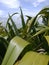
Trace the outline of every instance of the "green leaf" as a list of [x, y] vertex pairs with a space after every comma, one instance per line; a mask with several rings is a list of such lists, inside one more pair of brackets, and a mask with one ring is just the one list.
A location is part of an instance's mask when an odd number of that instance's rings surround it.
[[9, 17], [11, 21], [13, 27], [16, 35], [20, 35], [19, 34], [18, 30], [13, 20], [9, 14]]
[[10, 39], [10, 40], [15, 36], [14, 29], [13, 31], [12, 27], [8, 21], [7, 26], [8, 24], [8, 31], [10, 32], [8, 32]]
[[[31, 52], [27, 52], [24, 56], [19, 62], [18, 65], [48, 65], [49, 60], [49, 56], [47, 55], [43, 55], [35, 52], [29, 51]], [[17, 64], [16, 63], [16, 65], [17, 65]]]
[[11, 40], [6, 53], [3, 61], [2, 65], [13, 65], [15, 61], [16, 61], [23, 50], [29, 43], [26, 41], [17, 36], [15, 37]]
[[46, 40], [48, 43], [49, 46], [49, 36], [44, 36]]
[[25, 27], [25, 19], [24, 21], [23, 13], [21, 8], [20, 6], [21, 16], [22, 24], [23, 30]]
[[32, 18], [28, 21], [27, 26], [28, 27], [27, 31], [28, 33], [31, 29], [31, 25], [33, 22], [34, 18]]
[[34, 34], [32, 37], [34, 37], [48, 30], [49, 30], [49, 27], [45, 27], [47, 28], [44, 28]]
[[19, 13], [14, 13], [10, 16], [12, 17], [16, 14], [17, 14]]
[[38, 14], [43, 14], [48, 13], [49, 7], [47, 8], [48, 7], [44, 8], [37, 14], [40, 15]]
[[[8, 22], [11, 23], [9, 22], [11, 19], [12, 27], [13, 28], [14, 28], [15, 35], [19, 35], [19, 34], [18, 30], [12, 18], [15, 14], [19, 14], [18, 13], [14, 13], [10, 16], [9, 14], [9, 18], [8, 18], [6, 26], [7, 26]], [[10, 23], [10, 25], [11, 25], [11, 24]]]
[[32, 17], [27, 15], [25, 16], [28, 18], [26, 22], [26, 25], [24, 30], [25, 32], [23, 33], [27, 33], [27, 31], [29, 27], [29, 26], [31, 23], [31, 21], [30, 21]]
[[[6, 52], [8, 46], [8, 42], [3, 37], [0, 37], [0, 63], [2, 62], [3, 59]], [[1, 65], [1, 64], [0, 64]]]
[[32, 21], [32, 22], [28, 31], [28, 32], [31, 31], [31, 30], [33, 26], [36, 22], [36, 20], [38, 16], [39, 15], [44, 14], [42, 15], [49, 16], [49, 12], [47, 12], [49, 9], [49, 8], [45, 8], [43, 9], [36, 15]]
[[26, 22], [26, 26], [28, 22], [32, 17], [27, 15], [26, 15], [27, 19], [28, 18]]

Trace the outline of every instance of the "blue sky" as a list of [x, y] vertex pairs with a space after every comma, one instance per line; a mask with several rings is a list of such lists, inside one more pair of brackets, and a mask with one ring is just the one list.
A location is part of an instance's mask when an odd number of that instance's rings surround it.
[[47, 6], [49, 6], [49, 0], [0, 0], [0, 17], [7, 17], [9, 12], [11, 14], [15, 12], [20, 12], [19, 6], [20, 7], [21, 6], [24, 14], [27, 15], [33, 16], [37, 14], [41, 9]]

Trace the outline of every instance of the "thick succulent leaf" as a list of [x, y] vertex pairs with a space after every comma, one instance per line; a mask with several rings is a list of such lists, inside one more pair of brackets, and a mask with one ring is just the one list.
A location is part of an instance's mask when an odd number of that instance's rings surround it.
[[38, 15], [42, 14], [41, 17], [42, 15], [44, 25], [48, 25], [49, 13], [49, 8], [45, 8], [41, 10], [38, 14]]
[[8, 37], [9, 41], [15, 36], [14, 29], [13, 31], [12, 27], [9, 22], [7, 22], [8, 30], [9, 31], [6, 30]]
[[49, 36], [47, 35], [48, 36], [44, 36], [45, 38], [45, 42], [47, 43], [47, 47], [46, 45], [47, 49], [46, 47], [48, 56], [49, 54]]
[[[43, 55], [35, 52], [29, 51], [31, 52], [27, 52], [24, 56], [19, 62], [18, 65], [48, 65], [49, 60], [49, 56], [47, 55]], [[15, 65], [17, 65], [16, 63]]]
[[[5, 55], [5, 57], [3, 61], [2, 65], [13, 65], [14, 63], [17, 59], [21, 53], [24, 48], [29, 44], [28, 42], [24, 40], [19, 37], [17, 37], [17, 36], [13, 38], [10, 43], [8, 47], [7, 51]], [[10, 52], [10, 53], [9, 54], [9, 52]], [[10, 57], [9, 58], [9, 56], [10, 56]], [[7, 59], [7, 57], [8, 57], [8, 58]]]
[[0, 37], [0, 65], [1, 65], [1, 63], [3, 59], [7, 49], [8, 45], [8, 43], [4, 38]]
[[[27, 15], [25, 16], [28, 18], [26, 22], [26, 26], [25, 29], [28, 25], [30, 19], [31, 20], [32, 17]], [[31, 23], [31, 22], [30, 21], [30, 23]], [[26, 30], [26, 32], [27, 32], [27, 31]]]
[[20, 35], [19, 34], [18, 30], [13, 20], [9, 14], [9, 17], [11, 21], [13, 27], [16, 35]]
[[49, 36], [44, 36], [46, 39], [48, 43], [49, 46]]
[[[26, 15], [28, 18], [26, 22], [25, 28], [23, 29], [22, 33], [21, 37], [22, 36], [23, 39], [27, 34], [27, 32], [29, 25], [28, 27], [29, 21], [32, 17]], [[30, 23], [31, 23], [31, 22], [30, 21]]]
[[6, 26], [7, 26], [9, 21], [11, 20], [12, 25], [13, 29], [14, 27], [15, 35], [19, 35], [18, 29], [17, 28], [12, 18], [15, 14], [19, 14], [17, 13], [15, 13], [10, 16], [9, 14], [9, 18], [8, 18]]
[[28, 21], [27, 26], [28, 27], [27, 31], [28, 33], [31, 29], [31, 25], [33, 22], [34, 18], [30, 18], [32, 19]]
[[30, 19], [33, 17], [26, 15], [26, 17], [28, 17]]
[[27, 15], [26, 15], [27, 19], [28, 18], [26, 22], [26, 26], [28, 22], [32, 17]]
[[22, 26], [24, 30], [25, 27], [25, 22], [23, 14], [21, 7], [20, 6], [21, 16]]
[[46, 16], [49, 16], [49, 13], [47, 12], [49, 9], [49, 8], [45, 8], [41, 10], [34, 18], [28, 31], [32, 31], [31, 30], [33, 26], [36, 22], [36, 20], [38, 16], [38, 15], [43, 14]]
[[39, 14], [43, 14], [47, 12], [48, 12], [49, 8], [45, 8], [41, 10], [38, 14], [39, 16]]
[[32, 37], [34, 37], [42, 33], [47, 31], [48, 29], [49, 31], [49, 27], [45, 27], [47, 28], [44, 28], [34, 34]]

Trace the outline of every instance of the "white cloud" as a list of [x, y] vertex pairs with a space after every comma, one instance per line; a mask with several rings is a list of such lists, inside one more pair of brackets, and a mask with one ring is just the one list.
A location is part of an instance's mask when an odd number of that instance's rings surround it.
[[30, 0], [24, 0], [27, 1], [32, 1]]
[[0, 10], [0, 16], [4, 14], [4, 11], [2, 10]]
[[5, 11], [0, 9], [0, 17], [8, 17], [8, 13], [7, 15]]
[[36, 0], [36, 1], [32, 3], [34, 7], [36, 7], [41, 3], [47, 1], [45, 0]]
[[37, 7], [39, 4], [40, 3], [34, 2], [33, 5], [35, 7]]
[[34, 7], [36, 7], [41, 3], [47, 1], [45, 0], [24, 0], [27, 2], [31, 2], [29, 3], [33, 4]]
[[6, 5], [7, 7], [12, 8], [18, 8], [20, 5], [20, 1], [18, 0], [0, 0], [0, 3], [2, 3]]
[[36, 1], [40, 3], [46, 1], [44, 0], [38, 0]]

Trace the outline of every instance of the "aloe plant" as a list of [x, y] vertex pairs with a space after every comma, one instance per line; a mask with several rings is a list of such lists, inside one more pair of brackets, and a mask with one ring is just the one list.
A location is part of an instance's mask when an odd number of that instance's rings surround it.
[[47, 55], [45, 55], [39, 54], [35, 52], [30, 51], [26, 53], [23, 58], [19, 61], [17, 61], [19, 62], [14, 65], [48, 65], [49, 60], [49, 56]]
[[[30, 64], [34, 65], [32, 64], [36, 65], [37, 62], [37, 65], [39, 61], [39, 64], [40, 65], [40, 64], [43, 65], [47, 65], [49, 60], [48, 61], [48, 56], [46, 56], [49, 55], [49, 40], [48, 42], [49, 38], [49, 37], [46, 36], [49, 35], [49, 8], [45, 8], [40, 11], [35, 17], [27, 16], [28, 18], [26, 22], [25, 24], [25, 22], [23, 14], [21, 7], [20, 8], [21, 15], [20, 13], [21, 17], [21, 20], [22, 26], [19, 30], [17, 27], [14, 22], [12, 18], [15, 14], [19, 14], [17, 13], [15, 13], [11, 15], [9, 13], [9, 18], [8, 18], [6, 26], [7, 26], [5, 30], [7, 34], [8, 37], [7, 40], [9, 43], [12, 38], [13, 40], [13, 37], [18, 36], [22, 38], [30, 43], [31, 44], [27, 46], [25, 50], [25, 47], [24, 49], [20, 55], [19, 55], [17, 60], [16, 61], [19, 61], [20, 59], [20, 63], [18, 62], [18, 65], [32, 65]], [[45, 54], [41, 55], [39, 53], [29, 52], [27, 51], [34, 51], [39, 52], [36, 50], [42, 49], [42, 48], [46, 51], [42, 53], [45, 53], [48, 55], [44, 55]], [[43, 20], [42, 19], [43, 25], [42, 24], [40, 25], [38, 21], [38, 18], [39, 20], [41, 16]], [[5, 41], [5, 40], [2, 41], [0, 37], [1, 42], [3, 42], [5, 42], [5, 44], [7, 43]], [[18, 37], [17, 40], [20, 44], [21, 40], [19, 41]], [[35, 54], [35, 57], [37, 54], [37, 57], [33, 60]], [[28, 59], [30, 59], [29, 55], [30, 57], [31, 55], [31, 60]], [[0, 55], [1, 60], [2, 62], [2, 59]], [[0, 25], [0, 27], [1, 29], [2, 27]], [[12, 59], [13, 54], [11, 57]], [[16, 41], [15, 39], [14, 42]], [[39, 60], [40, 58], [40, 63]], [[7, 45], [5, 45], [3, 45], [5, 46]], [[25, 54], [26, 52], [26, 56]], [[29, 61], [29, 63], [27, 62]], [[1, 22], [0, 24], [1, 25]], [[21, 47], [21, 44], [20, 45]], [[43, 63], [44, 62], [46, 63]]]
[[[31, 39], [30, 40], [33, 38], [35, 38], [36, 37], [37, 40], [39, 38], [40, 39], [40, 43], [42, 43], [43, 41], [42, 41], [44, 38], [43, 37], [44, 35], [49, 35], [48, 32], [49, 32], [48, 22], [49, 22], [49, 11], [48, 10], [49, 10], [49, 8], [45, 8], [41, 10], [35, 17], [32, 21], [32, 23], [29, 29], [31, 31], [34, 28], [35, 31], [32, 33], [33, 35], [30, 37]], [[35, 27], [36, 20], [38, 17], [39, 16], [40, 19], [40, 16], [43, 18], [43, 22], [46, 22], [44, 23], [45, 26], [43, 26], [43, 27], [41, 26], [41, 28], [37, 32], [36, 29], [38, 29], [39, 27], [38, 25], [37, 28]], [[37, 38], [37, 36], [39, 37]], [[39, 15], [41, 15], [39, 16]], [[34, 34], [33, 34], [34, 33]], [[40, 45], [40, 44], [39, 45]]]
[[[39, 26], [38, 21], [35, 20], [38, 18], [38, 15], [40, 15], [42, 17], [46, 16], [46, 13], [48, 17], [48, 12], [47, 11], [49, 8], [45, 8], [41, 10], [34, 18], [27, 16], [29, 18], [26, 24], [25, 25], [24, 16], [23, 16], [22, 9], [20, 8], [20, 11], [21, 11], [22, 28], [20, 28], [19, 31], [14, 23], [14, 21], [12, 20], [12, 17], [13, 15], [10, 16], [9, 14], [9, 17], [12, 22], [12, 24], [13, 25], [15, 30], [17, 30], [18, 31], [18, 34], [17, 35], [20, 35], [21, 38], [24, 38], [26, 41], [29, 41], [30, 43], [34, 43], [34, 45], [38, 47], [38, 43], [40, 45], [40, 43], [42, 43], [42, 40], [43, 38], [42, 37], [43, 37], [43, 33], [44, 35], [48, 33], [46, 31], [48, 31], [49, 29], [48, 27], [45, 26], [42, 27], [42, 26]], [[36, 29], [38, 29], [39, 28], [38, 32]], [[43, 21], [46, 21], [43, 19]], [[39, 27], [41, 27], [40, 29]], [[43, 15], [45, 15], [43, 16]], [[39, 17], [39, 18], [41, 18]], [[46, 33], [44, 34], [44, 33]], [[15, 14], [14, 14], [15, 15]], [[46, 17], [47, 18], [47, 17]], [[15, 28], [16, 27], [16, 28]], [[17, 32], [16, 33], [17, 33]], [[34, 39], [33, 39], [34, 38]], [[42, 39], [41, 39], [42, 38]]]
[[[49, 12], [47, 12], [49, 9], [49, 8], [45, 8], [43, 9], [36, 15], [32, 21], [32, 23], [29, 30], [31, 30], [32, 27], [36, 21], [36, 20], [38, 16], [38, 15], [45, 16], [44, 19], [46, 16], [46, 19], [49, 15]], [[46, 22], [45, 21], [45, 23], [46, 23]]]
[[7, 40], [6, 40], [2, 37], [0, 37], [0, 64], [1, 64], [5, 54], [7, 50], [8, 44]]

